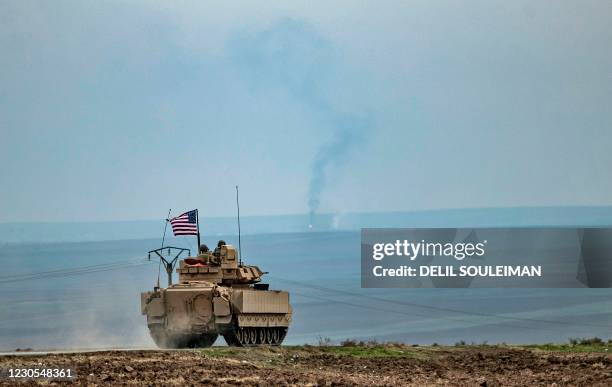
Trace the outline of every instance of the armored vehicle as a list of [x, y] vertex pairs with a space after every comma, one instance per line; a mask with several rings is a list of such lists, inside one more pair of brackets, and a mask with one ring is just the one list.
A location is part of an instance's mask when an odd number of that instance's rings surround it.
[[[268, 290], [269, 285], [260, 282], [264, 273], [256, 266], [245, 265], [237, 259], [237, 253], [234, 246], [221, 242], [213, 253], [202, 247], [197, 257], [188, 257], [179, 261], [179, 266], [176, 270], [179, 276], [178, 283], [172, 285], [172, 272], [175, 264], [180, 255], [185, 249], [173, 247], [166, 247], [151, 251], [163, 261], [168, 273], [168, 288], [156, 286], [153, 291], [141, 293], [141, 313], [146, 316], [151, 336], [160, 348], [210, 347], [221, 334], [229, 346], [281, 345], [291, 321], [292, 310], [289, 301], [289, 295], [286, 291]], [[178, 254], [172, 259], [170, 252], [177, 250]], [[164, 257], [166, 250], [168, 255]]]

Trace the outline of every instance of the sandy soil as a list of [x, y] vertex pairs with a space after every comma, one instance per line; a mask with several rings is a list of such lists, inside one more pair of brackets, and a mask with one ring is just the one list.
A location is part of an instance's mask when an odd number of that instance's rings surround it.
[[[114, 351], [64, 354], [0, 356], [0, 367], [72, 367], [77, 369], [77, 383], [83, 385], [214, 385], [218, 386], [241, 385], [390, 385], [457, 385], [468, 386], [533, 385], [558, 386], [573, 385], [596, 386], [612, 386], [612, 355], [604, 353], [582, 353], [550, 352], [504, 347], [483, 346], [477, 347], [437, 347], [419, 348], [395, 346], [362, 350], [358, 348], [320, 347], [234, 348], [221, 347], [202, 350], [180, 351]], [[70, 384], [70, 382], [51, 382], [47, 380], [28, 380], [19, 385], [52, 384]], [[15, 384], [3, 378], [1, 385]]]

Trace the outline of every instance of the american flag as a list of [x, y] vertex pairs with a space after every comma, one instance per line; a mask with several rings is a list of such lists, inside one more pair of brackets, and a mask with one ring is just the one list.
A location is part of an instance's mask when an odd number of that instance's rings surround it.
[[197, 209], [186, 212], [171, 219], [170, 220], [171, 225], [175, 236], [186, 235], [198, 235], [199, 231], [197, 221]]

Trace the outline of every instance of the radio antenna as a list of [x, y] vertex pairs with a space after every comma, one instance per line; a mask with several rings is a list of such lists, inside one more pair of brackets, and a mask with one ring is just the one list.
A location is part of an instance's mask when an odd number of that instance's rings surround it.
[[168, 224], [171, 211], [171, 209], [169, 209], [168, 214], [165, 220], [165, 223], [163, 236], [161, 246], [162, 249], [164, 247], [165, 237], [167, 228], [167, 224]]
[[242, 261], [241, 238], [240, 216], [239, 199], [239, 189], [238, 185], [235, 186], [236, 190], [236, 194], [237, 214], [238, 234], [239, 241], [238, 257], [239, 255], [239, 264], [242, 265]]

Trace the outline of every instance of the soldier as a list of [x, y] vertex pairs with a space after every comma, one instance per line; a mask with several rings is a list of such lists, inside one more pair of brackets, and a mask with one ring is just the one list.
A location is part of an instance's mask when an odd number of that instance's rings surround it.
[[202, 243], [199, 247], [199, 253], [197, 259], [203, 263], [205, 264], [209, 264], [210, 263], [211, 253], [207, 245]]
[[226, 243], [224, 240], [219, 240], [216, 248], [215, 249], [213, 254], [218, 257], [220, 257], [221, 253], [221, 247], [227, 244]]

